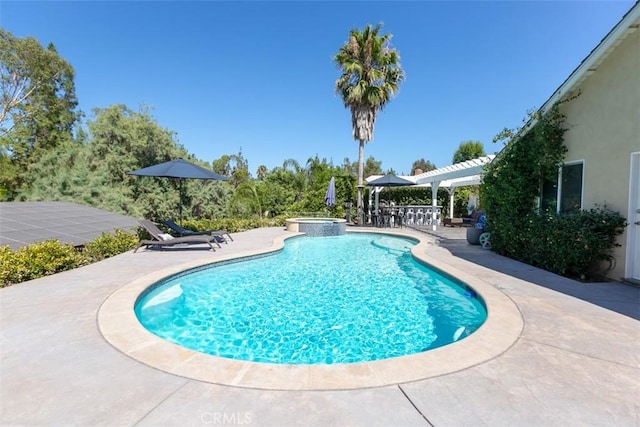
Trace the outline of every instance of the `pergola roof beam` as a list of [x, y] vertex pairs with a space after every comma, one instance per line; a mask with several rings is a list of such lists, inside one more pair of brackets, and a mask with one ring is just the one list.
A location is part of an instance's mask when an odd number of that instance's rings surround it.
[[469, 177], [482, 174], [484, 166], [492, 161], [495, 155], [486, 156], [447, 166], [430, 171], [414, 176], [417, 185]]

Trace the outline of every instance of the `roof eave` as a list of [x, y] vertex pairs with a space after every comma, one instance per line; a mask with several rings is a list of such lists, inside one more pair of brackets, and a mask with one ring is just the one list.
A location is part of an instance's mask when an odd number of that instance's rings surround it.
[[541, 114], [549, 110], [555, 103], [572, 94], [582, 83], [587, 77], [595, 72], [599, 66], [623, 40], [631, 34], [639, 29], [640, 25], [640, 1], [637, 1], [634, 5], [579, 65], [560, 86], [543, 105], [540, 109]]

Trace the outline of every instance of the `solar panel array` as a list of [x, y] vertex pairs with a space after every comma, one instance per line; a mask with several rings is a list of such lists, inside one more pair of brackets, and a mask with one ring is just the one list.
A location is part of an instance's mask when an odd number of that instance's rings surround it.
[[138, 220], [135, 218], [69, 202], [1, 202], [0, 207], [0, 245], [8, 245], [14, 249], [33, 243], [51, 239], [58, 240], [63, 243], [70, 243], [76, 246], [80, 246], [93, 240], [105, 232], [112, 232], [117, 228], [125, 230], [130, 230], [138, 226]]

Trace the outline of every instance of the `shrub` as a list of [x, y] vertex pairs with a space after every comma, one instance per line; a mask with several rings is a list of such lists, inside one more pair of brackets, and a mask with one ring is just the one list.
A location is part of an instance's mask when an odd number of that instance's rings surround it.
[[620, 214], [609, 210], [605, 207], [564, 215], [546, 212], [537, 212], [537, 201], [543, 181], [556, 178], [566, 152], [563, 140], [565, 131], [564, 118], [556, 105], [543, 117], [533, 116], [539, 120], [529, 131], [521, 135], [505, 132], [512, 138], [486, 169], [481, 190], [481, 199], [487, 213], [492, 249], [498, 253], [559, 274], [583, 280], [597, 278], [602, 271], [603, 262], [612, 262], [612, 249], [617, 245], [614, 238], [623, 232], [626, 222]]
[[123, 253], [135, 248], [138, 242], [138, 236], [120, 229], [116, 229], [113, 233], [108, 233], [106, 232], [86, 245], [83, 252], [86, 257], [92, 262], [94, 262]]
[[604, 208], [597, 208], [586, 211], [582, 211], [569, 215], [561, 215], [549, 213], [530, 215], [527, 222], [520, 227], [511, 227], [506, 234], [501, 232], [496, 234], [503, 240], [509, 236], [515, 237], [511, 242], [501, 244], [499, 252], [511, 257], [558, 274], [582, 280], [598, 278], [613, 260], [612, 249], [617, 246], [615, 238], [622, 233], [626, 224], [625, 218], [618, 213]]
[[7, 246], [2, 247], [0, 251], [0, 287], [33, 279], [75, 268], [87, 264], [86, 258], [70, 244], [63, 244], [56, 240], [49, 240], [26, 246], [14, 251]]
[[284, 226], [285, 224], [285, 217], [277, 217], [275, 218], [262, 219], [254, 218], [230, 218], [208, 219], [203, 219], [197, 220], [193, 219], [187, 220], [183, 220], [181, 224], [182, 227], [196, 231], [211, 230], [218, 230], [222, 229], [232, 233], [245, 230], [263, 227]]
[[8, 246], [0, 246], [0, 287], [2, 287], [45, 276], [71, 269], [94, 262], [125, 252], [134, 248], [138, 241], [138, 235], [119, 230], [115, 230], [114, 234], [104, 233], [85, 246], [84, 250], [80, 251], [70, 244], [63, 244], [56, 240], [50, 240], [26, 246], [14, 251]]
[[16, 252], [11, 249], [8, 245], [0, 246], [0, 288], [17, 282], [21, 281], [16, 278], [20, 277], [15, 269], [17, 265], [16, 259], [17, 257]]
[[[0, 287], [18, 283], [71, 269], [123, 253], [135, 248], [139, 239], [144, 233], [139, 229], [137, 234], [118, 229], [113, 233], [104, 233], [93, 241], [86, 244], [82, 251], [78, 251], [73, 245], [63, 244], [56, 240], [51, 240], [26, 246], [14, 251], [8, 246], [0, 246]], [[254, 228], [274, 226], [284, 226], [285, 222], [284, 216], [270, 219], [242, 219], [228, 218], [212, 220], [190, 220], [184, 221], [184, 226], [196, 231], [214, 229], [224, 229], [230, 232], [235, 232]]]

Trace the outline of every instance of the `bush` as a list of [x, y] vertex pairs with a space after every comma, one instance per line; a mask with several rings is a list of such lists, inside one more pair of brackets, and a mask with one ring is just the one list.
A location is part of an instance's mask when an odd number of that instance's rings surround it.
[[[26, 246], [14, 251], [8, 246], [0, 246], [0, 287], [18, 283], [71, 269], [123, 253], [135, 248], [141, 236], [118, 229], [113, 233], [105, 233], [84, 246], [84, 250], [78, 251], [72, 244], [63, 244], [56, 240], [51, 240]], [[183, 227], [196, 231], [214, 229], [224, 229], [230, 232], [235, 232], [254, 228], [274, 226], [284, 226], [285, 221], [284, 217], [269, 219], [242, 219], [228, 218], [212, 220], [208, 219], [184, 221]]]
[[0, 247], [0, 288], [10, 285], [75, 268], [87, 264], [86, 258], [70, 244], [63, 244], [56, 240], [48, 240], [43, 242], [29, 245], [14, 251], [8, 246]]
[[230, 218], [206, 219], [194, 220], [196, 219], [183, 220], [180, 225], [185, 228], [195, 231], [214, 230], [226, 230], [231, 233], [257, 228], [265, 227], [284, 226], [285, 224], [285, 217], [276, 217], [274, 218], [263, 219], [253, 218]]
[[135, 248], [138, 242], [138, 235], [124, 231], [120, 229], [116, 229], [113, 234], [111, 233], [102, 233], [102, 235], [86, 245], [83, 252], [86, 258], [92, 262], [94, 262], [126, 252]]
[[618, 245], [615, 241], [616, 237], [622, 233], [626, 224], [625, 218], [618, 213], [604, 208], [588, 210], [569, 215], [562, 215], [547, 213], [539, 215], [532, 214], [521, 226], [510, 227], [497, 233], [492, 233], [492, 247], [494, 247], [494, 236], [500, 238], [497, 252], [558, 274], [582, 280], [598, 279], [613, 260], [612, 249]]
[[0, 246], [0, 288], [14, 283], [19, 283], [17, 271], [14, 271], [17, 265], [16, 260], [17, 257], [15, 252], [7, 245], [3, 245], [5, 246]]
[[605, 207], [564, 215], [546, 212], [537, 212], [538, 200], [543, 182], [557, 178], [558, 168], [562, 165], [566, 149], [563, 142], [566, 130], [563, 116], [556, 105], [544, 116], [532, 116], [539, 121], [524, 134], [503, 133], [511, 138], [506, 146], [486, 168], [481, 189], [481, 199], [488, 216], [488, 225], [491, 232], [491, 247], [495, 252], [559, 274], [583, 280], [597, 279], [604, 269], [602, 265], [612, 261], [612, 249], [617, 245], [614, 238], [623, 232], [626, 222], [620, 214], [609, 210]]
[[0, 288], [13, 284], [42, 277], [75, 268], [113, 256], [133, 249], [138, 241], [137, 235], [120, 230], [116, 230], [113, 234], [105, 233], [86, 245], [84, 250], [80, 251], [70, 244], [63, 244], [56, 240], [48, 240], [44, 242], [32, 244], [21, 248], [15, 251], [8, 246], [0, 246]]

